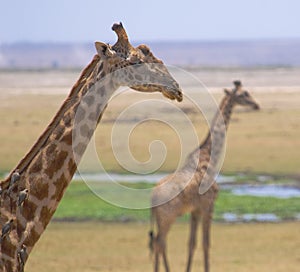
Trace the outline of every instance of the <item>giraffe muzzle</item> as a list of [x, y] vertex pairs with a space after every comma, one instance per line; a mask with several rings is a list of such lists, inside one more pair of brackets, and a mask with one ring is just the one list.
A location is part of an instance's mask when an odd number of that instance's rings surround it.
[[179, 88], [166, 88], [166, 90], [163, 90], [162, 93], [164, 96], [172, 100], [176, 100], [175, 99], [179, 102], [181, 102], [183, 99], [183, 94], [181, 89]]
[[255, 103], [252, 108], [255, 110], [260, 110], [260, 106], [259, 105]]

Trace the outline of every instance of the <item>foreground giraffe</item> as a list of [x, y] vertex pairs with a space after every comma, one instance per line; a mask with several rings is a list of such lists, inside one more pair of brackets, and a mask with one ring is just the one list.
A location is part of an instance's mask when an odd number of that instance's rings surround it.
[[[234, 81], [235, 87], [232, 91], [225, 89], [225, 95], [219, 106], [219, 110], [214, 117], [209, 133], [201, 145], [191, 153], [189, 155], [183, 167], [176, 173], [170, 175], [162, 179], [153, 190], [152, 201], [152, 215], [151, 213], [152, 229], [155, 220], [157, 227], [157, 234], [154, 236], [153, 230], [150, 231], [150, 248], [154, 250], [155, 256], [154, 271], [159, 271], [159, 259], [161, 255], [164, 262], [165, 271], [170, 271], [166, 253], [166, 239], [169, 229], [176, 218], [186, 213], [191, 213], [191, 222], [188, 259], [186, 271], [191, 271], [192, 260], [196, 244], [196, 234], [199, 220], [201, 216], [202, 223], [204, 259], [204, 264], [205, 272], [209, 272], [209, 251], [210, 229], [214, 204], [218, 191], [218, 187], [215, 181], [216, 174], [214, 170], [218, 162], [218, 159], [225, 143], [225, 134], [229, 124], [232, 111], [235, 105], [249, 106], [255, 109], [259, 109], [259, 105], [254, 100], [247, 91], [244, 91], [240, 81]], [[203, 193], [199, 191], [200, 183], [207, 182], [210, 184]], [[170, 191], [173, 191], [174, 198], [170, 200]]]
[[161, 92], [170, 99], [182, 100], [182, 94], [178, 84], [172, 77], [163, 63], [154, 56], [146, 45], [141, 45], [135, 48], [130, 44], [126, 33], [121, 23], [114, 24], [112, 28], [118, 36], [118, 40], [114, 46], [99, 42], [95, 43], [97, 53], [91, 62], [84, 70], [65, 101], [47, 128], [30, 150], [6, 179], [0, 182], [1, 196], [0, 223], [2, 228], [0, 250], [0, 271], [10, 272], [23, 271], [25, 263], [32, 249], [46, 228], [75, 172], [79, 161], [106, 107], [108, 100], [119, 86], [128, 86], [138, 91], [145, 92]]

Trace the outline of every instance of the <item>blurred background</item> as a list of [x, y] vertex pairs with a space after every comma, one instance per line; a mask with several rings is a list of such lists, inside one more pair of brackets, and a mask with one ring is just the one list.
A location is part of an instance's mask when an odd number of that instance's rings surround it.
[[[221, 191], [217, 201], [214, 218], [214, 222], [263, 222], [263, 224], [230, 225], [214, 224], [212, 263], [213, 271], [295, 271], [299, 264], [300, 176], [300, 20], [299, 14], [300, 2], [296, 0], [206, 1], [127, 1], [65, 0], [39, 1], [35, 0], [21, 1], [1, 1], [0, 32], [0, 143], [0, 176], [5, 177], [32, 145], [52, 118], [84, 68], [95, 54], [94, 41], [100, 41], [112, 44], [116, 41], [115, 33], [111, 29], [112, 23], [121, 21], [126, 29], [133, 45], [144, 43], [148, 45], [156, 56], [164, 61], [177, 81], [181, 84], [187, 97], [198, 95], [204, 104], [212, 97], [216, 101], [214, 105], [207, 104], [209, 113], [207, 117], [188, 99], [176, 105], [185, 113], [194, 126], [200, 144], [208, 132], [208, 123], [223, 95], [223, 88], [233, 88], [232, 81], [239, 79], [260, 105], [262, 110], [255, 112], [242, 108], [235, 109], [229, 127], [224, 161], [218, 180]], [[93, 194], [84, 182], [90, 186], [108, 180], [107, 176], [99, 172], [95, 161], [87, 160], [84, 164], [82, 173], [76, 175], [51, 223], [28, 264], [30, 271], [127, 271], [152, 270], [145, 244], [149, 209], [133, 210], [117, 207], [100, 199]], [[177, 120], [179, 132], [186, 132], [181, 115], [161, 107], [142, 107], [121, 121], [122, 126], [128, 126], [141, 121], [130, 137], [129, 146], [133, 157], [144, 167], [154, 151], [160, 153], [161, 149], [148, 151], [150, 144], [157, 140], [163, 142], [167, 151], [164, 163], [149, 175], [137, 175], [131, 171], [132, 167], [124, 168], [115, 157], [111, 140], [114, 122], [124, 110], [134, 103], [145, 100], [145, 95], [127, 91], [112, 99], [96, 132], [95, 140], [97, 152], [101, 155], [101, 163], [112, 179], [129, 188], [140, 189], [152, 188], [159, 179], [178, 168], [182, 159], [196, 147], [192, 143], [189, 149], [182, 150], [178, 133], [165, 123], [157, 121], [141, 122], [154, 111], [161, 111], [161, 120]], [[171, 261], [183, 270], [184, 264], [180, 249], [187, 236], [186, 216], [175, 227], [170, 246]], [[88, 230], [85, 247], [93, 249], [83, 253], [81, 247], [73, 239], [81, 236], [78, 231]], [[196, 253], [195, 265], [202, 266], [202, 256]], [[153, 94], [150, 98], [163, 99], [160, 94]], [[76, 255], [81, 262], [84, 258], [84, 265], [73, 260]], [[65, 239], [66, 248], [61, 245], [60, 239]], [[99, 230], [106, 235], [98, 234]]]
[[300, 33], [298, 12], [300, 4], [295, 0], [280, 1], [258, 0], [240, 2], [236, 0], [220, 1], [198, 1], [192, 0], [180, 3], [154, 0], [150, 2], [130, 1], [101, 2], [94, 0], [87, 0], [84, 5], [78, 1], [67, 0], [61, 1], [57, 0], [47, 1], [42, 4], [34, 0], [30, 0], [25, 3], [13, 0], [1, 3], [1, 16], [0, 20], [2, 27], [0, 35], [0, 68], [66, 68], [83, 67], [94, 52], [93, 42], [97, 40], [113, 43], [116, 38], [110, 27], [112, 23], [122, 21], [128, 30], [132, 42], [137, 43], [141, 42], [149, 44], [155, 53], [162, 58], [168, 64], [189, 66], [222, 67], [233, 67], [278, 66], [291, 67], [300, 65], [299, 42]]

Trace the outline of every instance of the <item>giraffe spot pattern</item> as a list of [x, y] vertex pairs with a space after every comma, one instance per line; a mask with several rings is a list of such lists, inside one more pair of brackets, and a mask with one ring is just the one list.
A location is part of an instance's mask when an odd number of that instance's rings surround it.
[[55, 156], [50, 157], [53, 159], [49, 160], [48, 161], [48, 166], [45, 170], [45, 174], [51, 179], [52, 179], [54, 174], [55, 174], [55, 169], [60, 169], [63, 164], [65, 160], [68, 156], [68, 152], [66, 151], [60, 150], [55, 150], [54, 148], [54, 152], [56, 151], [56, 152]]

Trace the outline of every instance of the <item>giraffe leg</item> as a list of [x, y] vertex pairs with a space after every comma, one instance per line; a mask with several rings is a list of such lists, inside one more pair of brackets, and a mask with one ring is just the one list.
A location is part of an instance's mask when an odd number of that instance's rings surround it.
[[157, 272], [159, 271], [159, 259], [160, 255], [159, 257], [159, 252], [156, 248], [155, 253], [155, 260], [154, 267], [154, 271]]
[[204, 259], [204, 270], [205, 272], [209, 272], [209, 256], [210, 238], [210, 232], [212, 217], [213, 207], [210, 207], [203, 216], [202, 221], [203, 240]]
[[169, 266], [166, 253], [166, 235], [161, 233], [158, 233], [156, 240], [156, 244], [155, 263], [155, 272], [157, 272], [159, 271], [159, 267], [160, 255], [162, 256], [164, 264], [165, 270], [167, 272], [169, 272]]
[[164, 246], [163, 253], [162, 252], [164, 264], [165, 270], [167, 272], [169, 272], [170, 271], [168, 262], [166, 254], [166, 246]]
[[166, 246], [166, 242], [167, 234], [169, 230], [172, 223], [171, 219], [167, 223], [161, 224], [162, 220], [157, 220], [157, 224], [158, 232], [156, 237], [154, 241], [155, 241], [154, 245], [155, 255], [155, 264], [154, 266], [155, 272], [159, 272], [159, 268], [160, 256], [162, 256], [164, 264], [165, 271], [168, 272], [170, 271], [169, 264], [167, 259]]
[[174, 222], [176, 218], [177, 217], [170, 213], [168, 214], [167, 215], [164, 211], [160, 212], [162, 211], [158, 209], [156, 210], [156, 214], [157, 234], [155, 239], [154, 239], [155, 261], [154, 267], [155, 271], [155, 272], [159, 272], [159, 268], [160, 256], [162, 256], [164, 264], [165, 271], [168, 272], [170, 271], [166, 250], [166, 243], [167, 235], [173, 222]]
[[159, 271], [160, 261], [161, 254], [162, 256], [164, 252], [163, 247], [163, 239], [160, 233], [158, 233], [154, 240], [154, 250], [155, 254], [154, 265], [154, 271], [157, 272]]
[[195, 248], [196, 246], [197, 234], [197, 230], [199, 219], [199, 213], [194, 212], [192, 213], [191, 214], [191, 224], [190, 233], [189, 246], [189, 250], [188, 261], [186, 271], [189, 272], [191, 271], [191, 266]]

